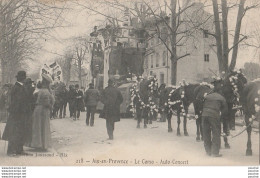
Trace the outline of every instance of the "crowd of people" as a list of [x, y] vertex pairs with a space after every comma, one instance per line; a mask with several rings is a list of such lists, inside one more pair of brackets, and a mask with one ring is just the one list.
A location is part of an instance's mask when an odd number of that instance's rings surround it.
[[67, 102], [69, 105], [70, 118], [75, 121], [79, 119], [81, 112], [87, 110], [86, 115], [86, 125], [93, 127], [97, 104], [100, 100], [104, 105], [104, 109], [101, 117], [106, 119], [107, 132], [110, 140], [113, 140], [114, 123], [120, 120], [120, 105], [123, 100], [123, 98], [119, 90], [114, 86], [115, 82], [111, 78], [108, 82], [108, 87], [104, 89], [102, 93], [95, 89], [93, 83], [89, 84], [89, 88], [85, 92], [79, 89], [79, 84], [69, 86], [69, 90], [65, 89], [62, 94], [56, 91], [52, 84], [54, 79], [48, 74], [42, 74], [42, 80], [37, 83], [35, 88], [35, 83], [29, 78], [27, 78], [25, 71], [19, 71], [16, 76], [17, 80], [14, 85], [7, 84], [2, 87], [0, 102], [1, 114], [1, 122], [5, 122], [6, 124], [3, 134], [2, 139], [8, 141], [7, 155], [13, 157], [21, 155], [27, 155], [23, 147], [25, 146], [33, 148], [37, 151], [47, 151], [51, 146], [51, 137], [50, 120], [56, 116], [60, 111], [60, 118], [65, 117]]
[[[47, 151], [51, 146], [51, 136], [50, 121], [51, 117], [56, 118], [55, 116], [60, 112], [60, 118], [65, 117], [67, 104], [69, 105], [70, 118], [75, 121], [79, 119], [81, 112], [86, 110], [86, 125], [93, 127], [96, 110], [99, 100], [105, 105], [99, 117], [106, 119], [106, 127], [109, 140], [114, 140], [114, 134], [115, 122], [120, 121], [120, 106], [123, 101], [123, 97], [112, 78], [108, 80], [108, 85], [101, 93], [94, 87], [93, 83], [89, 83], [89, 88], [85, 91], [80, 90], [78, 84], [69, 86], [69, 91], [63, 84], [63, 91], [57, 93], [51, 85], [53, 81], [51, 76], [46, 74], [42, 74], [42, 81], [38, 82], [35, 90], [34, 83], [31, 79], [26, 77], [26, 71], [19, 71], [17, 75], [17, 81], [13, 86], [9, 84], [3, 86], [0, 105], [2, 118], [6, 124], [2, 139], [8, 141], [7, 155], [14, 156], [26, 154], [23, 149], [23, 145], [34, 148], [40, 151]], [[223, 85], [220, 79], [211, 83], [214, 84], [214, 89], [209, 93], [204, 96], [202, 115], [203, 137], [205, 150], [207, 154], [216, 157], [220, 157], [219, 151], [220, 149], [221, 127], [221, 118], [228, 116], [228, 106], [221, 89]], [[137, 111], [138, 128], [140, 128], [141, 111]], [[56, 107], [59, 109], [54, 109]]]
[[27, 155], [26, 154], [23, 149], [24, 145], [34, 148], [42, 150], [47, 150], [51, 146], [51, 142], [50, 121], [49, 122], [50, 115], [54, 102], [54, 97], [50, 89], [50, 83], [52, 82], [52, 78], [47, 75], [42, 75], [42, 81], [37, 84], [37, 90], [34, 89], [33, 81], [29, 78], [27, 78], [25, 71], [19, 71], [16, 77], [17, 79], [16, 83], [11, 87], [9, 95], [6, 95], [9, 101], [5, 104], [9, 105], [6, 107], [8, 114], [5, 129], [3, 133], [2, 139], [8, 141], [7, 156]]

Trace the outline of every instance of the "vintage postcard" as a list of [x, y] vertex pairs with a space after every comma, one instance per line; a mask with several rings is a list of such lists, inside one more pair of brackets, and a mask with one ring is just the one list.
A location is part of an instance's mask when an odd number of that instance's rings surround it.
[[120, 0], [0, 0], [0, 127], [0, 166], [259, 166], [260, 77], [260, 3], [254, 0], [136, 0], [132, 1]]

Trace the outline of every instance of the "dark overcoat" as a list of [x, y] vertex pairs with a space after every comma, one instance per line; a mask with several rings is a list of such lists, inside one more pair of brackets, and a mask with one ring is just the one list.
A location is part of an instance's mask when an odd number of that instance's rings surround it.
[[99, 91], [96, 89], [88, 89], [85, 93], [84, 97], [84, 101], [86, 106], [97, 106], [99, 99]]
[[101, 101], [104, 105], [103, 112], [105, 120], [106, 119], [112, 120], [115, 122], [121, 121], [120, 120], [120, 106], [123, 101], [123, 98], [121, 92], [116, 88], [112, 86], [109, 86], [105, 88], [102, 93]]
[[35, 98], [33, 94], [35, 89], [36, 88], [33, 88], [31, 84], [29, 85], [25, 85], [27, 96], [27, 101], [29, 102], [27, 102], [29, 110], [28, 110], [29, 112], [27, 113], [28, 115], [25, 122], [25, 146], [28, 146], [31, 141], [32, 135], [32, 121], [33, 123], [32, 116], [35, 105]]
[[84, 109], [83, 93], [81, 90], [76, 91], [75, 89], [75, 104], [76, 110], [80, 110], [83, 111]]
[[10, 97], [11, 95], [11, 98], [10, 105], [8, 110], [10, 114], [3, 134], [3, 140], [11, 141], [17, 144], [24, 144], [26, 132], [26, 125], [25, 125], [30, 112], [30, 108], [29, 107], [28, 102], [27, 92], [24, 86], [16, 82], [14, 86], [12, 87]]
[[67, 93], [67, 100], [70, 106], [69, 107], [74, 109], [75, 107], [75, 90], [74, 89], [70, 89]]

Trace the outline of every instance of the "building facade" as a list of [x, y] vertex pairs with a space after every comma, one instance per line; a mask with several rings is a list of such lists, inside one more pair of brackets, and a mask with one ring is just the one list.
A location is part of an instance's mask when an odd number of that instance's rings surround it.
[[[218, 61], [216, 51], [215, 41], [214, 37], [208, 34], [207, 31], [214, 31], [214, 26], [213, 19], [209, 19], [207, 22], [206, 20], [200, 28], [204, 30], [197, 29], [192, 35], [191, 33], [188, 39], [186, 36], [184, 42], [180, 43], [182, 45], [177, 46], [177, 55], [181, 56], [188, 53], [190, 54], [178, 60], [177, 65], [177, 85], [184, 80], [190, 83], [196, 83], [204, 81], [208, 81], [214, 74], [218, 74]], [[149, 36], [153, 36], [147, 40], [147, 48], [145, 56], [144, 65], [144, 72], [143, 76], [147, 77], [151, 75], [155, 76], [158, 80], [159, 85], [165, 83], [167, 86], [171, 84], [171, 54], [167, 47], [171, 49], [171, 44], [168, 36], [166, 40], [165, 44], [159, 39], [157, 34]], [[196, 15], [201, 19], [205, 19], [211, 15], [203, 10], [202, 4], [198, 3], [196, 5], [186, 12], [186, 16], [182, 17], [184, 22], [186, 17], [187, 19], [188, 13], [191, 17], [196, 11]], [[159, 24], [161, 30], [170, 32], [163, 24]], [[185, 29], [187, 24], [180, 26], [180, 31]], [[177, 36], [177, 41], [182, 38], [184, 39], [182, 35]], [[183, 35], [188, 35], [184, 33]]]

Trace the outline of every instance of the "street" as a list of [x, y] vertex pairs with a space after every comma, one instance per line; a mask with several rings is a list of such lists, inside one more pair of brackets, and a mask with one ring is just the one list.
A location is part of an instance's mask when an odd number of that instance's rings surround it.
[[[246, 132], [234, 138], [229, 137], [229, 142], [232, 149], [227, 149], [221, 148], [220, 152], [224, 156], [220, 158], [215, 158], [207, 156], [204, 151], [203, 142], [196, 142], [195, 137], [196, 133], [195, 131], [196, 127], [195, 120], [188, 120], [188, 128], [189, 136], [184, 136], [181, 129], [182, 136], [176, 136], [176, 119], [175, 115], [172, 122], [173, 126], [173, 133], [167, 133], [167, 123], [154, 121], [152, 124], [149, 124], [147, 129], [144, 129], [142, 124], [140, 129], [136, 128], [136, 122], [133, 118], [125, 119], [121, 119], [121, 121], [115, 124], [114, 140], [110, 141], [106, 133], [105, 120], [98, 118], [98, 114], [95, 115], [95, 124], [93, 128], [85, 125], [85, 112], [82, 112], [79, 120], [75, 121], [67, 117], [63, 119], [57, 119], [51, 120], [53, 147], [49, 152], [35, 152], [33, 149], [25, 147], [25, 151], [31, 154], [27, 156], [21, 156], [17, 158], [11, 158], [6, 155], [7, 142], [0, 140], [0, 156], [1, 158], [0, 165], [29, 165], [38, 166], [42, 165], [49, 166], [61, 165], [80, 166], [103, 166], [107, 165], [112, 166], [153, 166], [157, 165], [162, 166], [196, 166], [219, 165], [259, 165], [259, 132], [252, 132], [252, 144], [253, 156], [245, 156], [247, 136]], [[235, 131], [231, 131], [231, 134], [234, 135], [243, 129], [238, 125]], [[0, 129], [2, 133], [5, 125], [6, 124], [0, 122]]]

